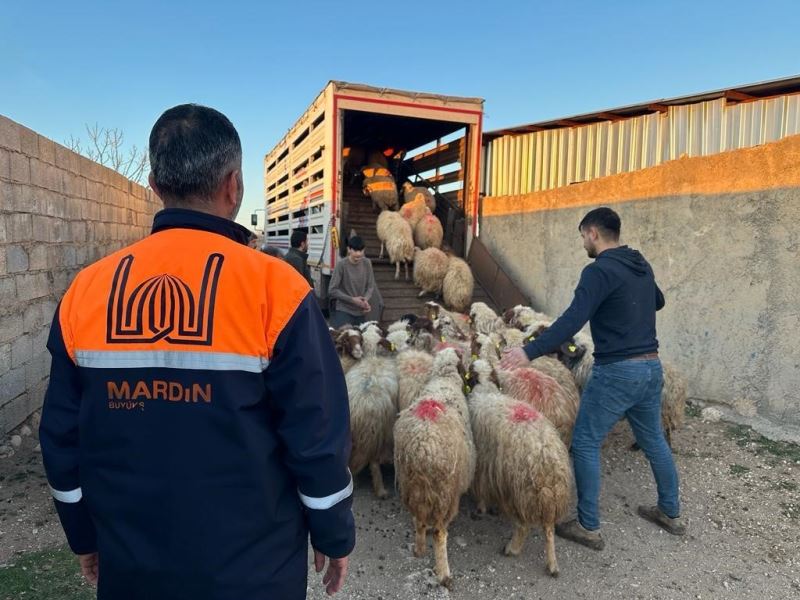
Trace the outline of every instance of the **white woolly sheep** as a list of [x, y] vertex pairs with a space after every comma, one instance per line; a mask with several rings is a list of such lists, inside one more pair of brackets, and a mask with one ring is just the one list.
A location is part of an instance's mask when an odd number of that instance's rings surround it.
[[413, 349], [408, 349], [397, 354], [395, 362], [398, 384], [398, 392], [397, 407], [399, 412], [407, 408], [417, 399], [430, 378], [434, 359], [432, 355], [424, 351]]
[[470, 308], [469, 315], [473, 331], [488, 335], [493, 333], [502, 331], [505, 327], [502, 318], [484, 302], [473, 302]]
[[399, 211], [403, 218], [411, 225], [412, 229], [416, 227], [417, 223], [423, 218], [428, 210], [428, 208], [423, 197], [419, 195], [416, 198], [402, 206]]
[[454, 256], [450, 258], [447, 271], [444, 278], [442, 289], [444, 303], [453, 310], [460, 313], [464, 313], [470, 305], [474, 288], [474, 279], [469, 265], [463, 260]]
[[349, 327], [342, 330], [333, 330], [331, 331], [336, 349], [339, 356], [343, 371], [345, 374], [363, 357], [362, 338], [361, 332], [357, 329]]
[[497, 371], [503, 392], [516, 399], [527, 403], [546, 416], [558, 431], [566, 446], [569, 447], [576, 418], [580, 399], [577, 395], [570, 394], [553, 378], [531, 367], [524, 367], [509, 371], [503, 370]]
[[406, 180], [402, 187], [404, 195], [404, 203], [409, 203], [415, 200], [419, 196], [421, 195], [428, 209], [433, 213], [436, 209], [436, 203], [435, 199], [428, 189], [424, 187], [416, 187]]
[[460, 498], [470, 488], [475, 466], [475, 454], [467, 407], [463, 394], [463, 381], [458, 357], [454, 350], [445, 350], [435, 357], [431, 378], [416, 401], [399, 415], [394, 429], [396, 481], [401, 500], [413, 517], [415, 532], [414, 554], [418, 557], [423, 556], [426, 550], [426, 533], [429, 528], [434, 530], [435, 573], [440, 584], [450, 586], [451, 578], [447, 550], [448, 526], [458, 512]]
[[[354, 476], [369, 465], [374, 492], [378, 498], [385, 498], [387, 495], [379, 465], [382, 459], [391, 453], [392, 431], [396, 414], [396, 406], [398, 389], [397, 376], [392, 361], [379, 353], [386, 342], [382, 338], [375, 340], [376, 328], [371, 328], [363, 334], [365, 349], [370, 347], [370, 354], [363, 357], [345, 376], [349, 397], [352, 444], [350, 463], [350, 469]], [[371, 353], [374, 346], [375, 354]]]
[[471, 333], [469, 319], [466, 315], [449, 311], [434, 301], [429, 301], [425, 303], [426, 317], [432, 321], [434, 325], [441, 334], [440, 339], [445, 342], [454, 342], [462, 346], [469, 342]]
[[414, 228], [414, 244], [424, 250], [431, 247], [440, 248], [442, 244], [443, 236], [443, 229], [441, 223], [438, 218], [426, 209], [426, 213], [424, 217], [420, 219]]
[[426, 293], [432, 293], [437, 297], [441, 295], [444, 279], [447, 272], [448, 264], [450, 260], [446, 254], [437, 248], [430, 248], [423, 250], [416, 248], [414, 250], [414, 257], [413, 278], [415, 285], [421, 288], [421, 292], [417, 296], [421, 297]]
[[[404, 264], [405, 272], [405, 280], [409, 279], [408, 263], [415, 258], [415, 252], [412, 229], [404, 219], [389, 218], [389, 216], [398, 214], [383, 210], [378, 220], [378, 235], [381, 242], [381, 259], [385, 248], [391, 263], [395, 265], [395, 279], [399, 279], [400, 264]], [[381, 224], [380, 218], [386, 216]]]
[[522, 330], [534, 330], [541, 326], [549, 327], [552, 323], [554, 319], [547, 314], [536, 311], [528, 306], [518, 305], [513, 308], [506, 311], [503, 315], [503, 320], [509, 327], [513, 327]]
[[519, 555], [532, 526], [541, 526], [545, 534], [547, 572], [556, 577], [559, 571], [555, 552], [554, 525], [566, 515], [571, 498], [572, 476], [568, 451], [553, 425], [529, 404], [515, 400], [499, 392], [495, 375], [489, 363], [479, 359], [472, 365], [470, 380], [476, 383], [468, 399], [477, 459], [472, 489], [480, 505], [497, 505], [503, 514], [514, 522], [514, 533], [503, 551], [507, 555]]

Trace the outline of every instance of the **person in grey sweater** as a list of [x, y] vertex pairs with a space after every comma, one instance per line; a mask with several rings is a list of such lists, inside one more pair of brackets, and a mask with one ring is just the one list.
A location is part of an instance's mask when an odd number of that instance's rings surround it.
[[372, 266], [370, 260], [364, 256], [364, 241], [358, 236], [352, 236], [347, 243], [347, 259], [338, 261], [334, 268], [328, 291], [329, 297], [335, 301], [335, 308], [331, 312], [330, 324], [334, 327], [339, 327], [345, 324], [358, 325], [365, 321], [365, 316], [372, 310], [368, 299], [372, 296], [376, 286]]

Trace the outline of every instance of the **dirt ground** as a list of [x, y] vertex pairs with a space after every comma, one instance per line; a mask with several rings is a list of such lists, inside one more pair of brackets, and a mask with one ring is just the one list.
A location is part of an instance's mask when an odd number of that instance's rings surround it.
[[[437, 586], [432, 574], [432, 554], [418, 560], [411, 555], [412, 533], [410, 518], [394, 494], [382, 502], [372, 497], [367, 474], [357, 477], [354, 507], [359, 536], [347, 585], [337, 598], [370, 600], [447, 598], [517, 600], [538, 598], [713, 599], [800, 599], [800, 449], [795, 445], [768, 441], [748, 428], [727, 423], [707, 423], [692, 415], [673, 441], [682, 483], [682, 500], [690, 531], [685, 538], [672, 537], [636, 516], [636, 505], [655, 501], [654, 483], [644, 456], [627, 450], [632, 440], [627, 427], [620, 425], [609, 438], [603, 456], [604, 485], [601, 501], [605, 550], [596, 552], [557, 538], [556, 545], [561, 575], [556, 580], [545, 575], [542, 535], [534, 532], [520, 557], [507, 558], [499, 554], [512, 529], [501, 516], [471, 517], [474, 506], [469, 498], [463, 499], [461, 512], [450, 529], [449, 553], [454, 582], [451, 591]], [[20, 553], [64, 545], [64, 539], [52, 508], [34, 438], [25, 438], [14, 456], [0, 460], [0, 564], [13, 563]], [[309, 599], [325, 599], [320, 576], [309, 573]], [[387, 485], [392, 485], [392, 469], [384, 468]]]

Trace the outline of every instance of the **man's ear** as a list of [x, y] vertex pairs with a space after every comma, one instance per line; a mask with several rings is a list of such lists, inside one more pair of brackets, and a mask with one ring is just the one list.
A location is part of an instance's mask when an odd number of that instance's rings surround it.
[[152, 170], [149, 174], [148, 179], [148, 183], [150, 187], [159, 198], [161, 197], [160, 190], [159, 192], [158, 188], [155, 183], [155, 178], [153, 173]]
[[240, 194], [241, 181], [242, 181], [240, 169], [233, 169], [226, 177], [224, 182], [225, 190], [225, 203], [229, 208], [234, 209], [238, 205]]

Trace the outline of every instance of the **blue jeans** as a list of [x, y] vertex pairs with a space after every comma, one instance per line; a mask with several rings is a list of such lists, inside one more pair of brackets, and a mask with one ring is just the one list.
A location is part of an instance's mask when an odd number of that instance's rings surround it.
[[678, 477], [671, 451], [665, 440], [661, 422], [661, 393], [663, 385], [663, 373], [660, 360], [627, 360], [605, 365], [595, 365], [582, 395], [571, 446], [578, 498], [578, 518], [584, 529], [595, 530], [600, 527], [598, 504], [601, 480], [600, 448], [610, 429], [623, 417], [627, 418], [637, 441], [650, 463], [658, 491], [658, 505], [665, 514], [674, 518], [680, 514]]

